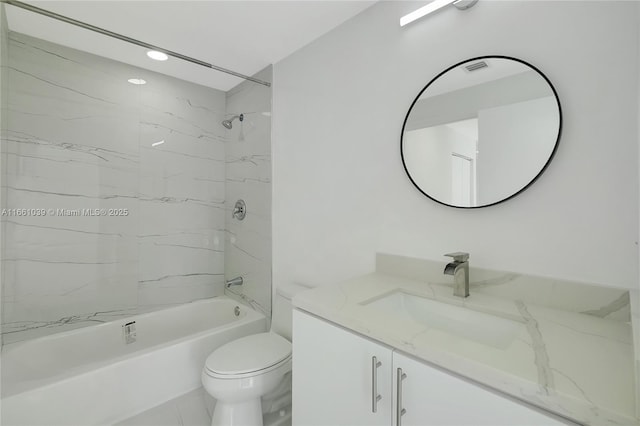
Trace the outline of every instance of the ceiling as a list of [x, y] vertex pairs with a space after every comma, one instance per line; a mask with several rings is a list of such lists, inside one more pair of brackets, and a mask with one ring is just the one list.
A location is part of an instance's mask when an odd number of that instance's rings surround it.
[[[189, 1], [135, 0], [81, 0], [72, 1], [42, 0], [25, 2], [165, 49], [170, 50], [247, 75], [252, 75], [269, 65], [277, 62], [371, 6], [376, 1], [333, 1], [301, 0], [278, 1], [212, 0]], [[146, 58], [146, 49], [11, 6], [6, 6], [9, 29], [60, 44], [225, 91], [242, 82], [239, 78], [174, 58], [162, 63]]]

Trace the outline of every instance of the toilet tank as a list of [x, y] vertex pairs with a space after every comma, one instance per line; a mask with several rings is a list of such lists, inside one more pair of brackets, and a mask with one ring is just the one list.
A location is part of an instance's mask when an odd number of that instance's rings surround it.
[[291, 299], [300, 292], [308, 290], [314, 287], [301, 283], [293, 283], [291, 284], [283, 284], [276, 287], [275, 296], [273, 301], [271, 330], [291, 341], [292, 339], [292, 306]]

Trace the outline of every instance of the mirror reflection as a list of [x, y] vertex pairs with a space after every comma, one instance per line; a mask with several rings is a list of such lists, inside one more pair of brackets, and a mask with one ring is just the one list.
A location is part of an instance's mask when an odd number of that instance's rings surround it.
[[403, 127], [401, 147], [404, 166], [411, 180], [424, 194], [438, 202], [455, 207], [474, 208], [496, 204], [512, 197], [528, 187], [543, 171], [553, 156], [559, 139], [561, 124], [561, 109], [556, 93], [547, 78], [533, 66], [513, 58], [491, 56], [472, 59], [456, 65], [446, 70], [429, 83], [418, 96], [409, 110]]

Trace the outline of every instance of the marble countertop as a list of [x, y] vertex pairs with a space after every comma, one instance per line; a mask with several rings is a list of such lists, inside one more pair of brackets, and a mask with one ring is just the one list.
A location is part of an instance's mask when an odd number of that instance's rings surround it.
[[[293, 301], [294, 306], [397, 349], [581, 424], [598, 425], [640, 425], [636, 410], [638, 406], [637, 378], [640, 362], [635, 347], [640, 345], [638, 327], [634, 338], [632, 323], [640, 322], [637, 294], [626, 290], [604, 288], [522, 275], [471, 269], [471, 296], [465, 299], [454, 297], [450, 277], [442, 275], [443, 263], [379, 255], [376, 272], [334, 285], [328, 285], [297, 295]], [[506, 344], [496, 345], [429, 327], [406, 316], [385, 314], [368, 303], [397, 291], [403, 292], [485, 313], [517, 321], [517, 331]]]

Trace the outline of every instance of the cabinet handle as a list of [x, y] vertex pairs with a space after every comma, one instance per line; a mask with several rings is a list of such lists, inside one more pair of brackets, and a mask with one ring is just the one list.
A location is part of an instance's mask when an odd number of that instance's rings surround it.
[[397, 368], [397, 394], [396, 392], [397, 397], [396, 418], [396, 426], [401, 426], [401, 420], [402, 416], [407, 412], [402, 406], [402, 382], [408, 375], [404, 374], [401, 368]]
[[379, 361], [378, 361], [376, 356], [373, 356], [372, 359], [372, 412], [375, 413], [377, 412], [377, 404], [382, 398], [382, 396], [378, 394], [377, 377], [377, 369], [383, 364]]

